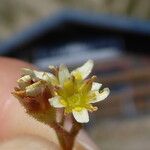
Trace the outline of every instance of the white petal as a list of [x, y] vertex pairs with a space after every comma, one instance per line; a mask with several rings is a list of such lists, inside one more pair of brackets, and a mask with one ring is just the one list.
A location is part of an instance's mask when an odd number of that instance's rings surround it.
[[93, 81], [91, 90], [94, 91], [99, 91], [100, 87], [101, 89], [102, 84], [95, 82], [94, 83]]
[[73, 70], [71, 74], [73, 74], [73, 75], [77, 73], [75, 72], [79, 72], [81, 75], [83, 80], [84, 79], [91, 73], [91, 72], [94, 64], [92, 60], [88, 60], [87, 62], [80, 67], [74, 70], [74, 72]]
[[18, 84], [21, 89], [23, 89], [28, 86], [30, 85], [30, 81], [32, 80], [30, 76], [31, 75], [26, 75], [17, 80]]
[[45, 71], [42, 77], [42, 80], [46, 81], [49, 85], [50, 84], [57, 85], [58, 83], [58, 82], [57, 78], [53, 75], [46, 72]]
[[39, 92], [41, 92], [43, 88], [43, 84], [39, 81], [40, 82], [37, 82], [31, 85], [26, 87], [25, 90], [26, 90], [26, 94], [29, 96], [37, 96], [37, 95], [41, 93]]
[[42, 80], [48, 81], [47, 80], [47, 78], [45, 78], [45, 73], [48, 78], [52, 78], [56, 77], [52, 74], [47, 72], [37, 71], [35, 70], [33, 71], [36, 77]]
[[27, 82], [31, 81], [31, 79], [30, 75], [26, 75], [24, 76], [19, 79], [18, 79], [17, 83], [18, 82], [22, 81]]
[[48, 73], [45, 72], [42, 77], [43, 80], [49, 82], [47, 83], [51, 83], [51, 79], [48, 74]]
[[42, 78], [44, 74], [45, 73], [41, 71], [37, 71], [35, 70], [33, 71], [35, 75], [37, 78], [42, 79]]
[[77, 111], [73, 110], [73, 115], [77, 122], [84, 123], [90, 122], [89, 121], [89, 115], [87, 110], [85, 109], [80, 110], [82, 111]]
[[46, 73], [48, 77], [49, 75], [50, 78], [54, 78], [54, 75], [50, 73], [46, 72], [38, 71], [26, 68], [24, 68], [22, 69], [23, 75], [30, 75], [32, 79], [38, 80], [37, 79], [45, 80], [44, 74]]
[[103, 91], [99, 93], [98, 91], [95, 92], [96, 96], [96, 99], [95, 100], [91, 100], [90, 104], [91, 103], [95, 103], [103, 100], [107, 97], [108, 97], [108, 96], [110, 92], [109, 88], [105, 88], [102, 90]]
[[64, 65], [60, 65], [59, 70], [59, 71], [58, 75], [60, 84], [63, 85], [63, 84], [70, 76], [70, 74], [68, 68]]
[[31, 69], [26, 68], [22, 68], [22, 74], [25, 75], [30, 75], [32, 77], [34, 74], [33, 70]]
[[30, 75], [32, 79], [38, 79], [42, 77], [43, 73], [43, 72], [36, 71], [31, 69], [26, 68], [22, 68], [22, 71], [23, 75]]
[[60, 102], [60, 97], [58, 96], [56, 96], [51, 98], [50, 97], [49, 102], [51, 105], [52, 106], [56, 108], [60, 108], [64, 107]]

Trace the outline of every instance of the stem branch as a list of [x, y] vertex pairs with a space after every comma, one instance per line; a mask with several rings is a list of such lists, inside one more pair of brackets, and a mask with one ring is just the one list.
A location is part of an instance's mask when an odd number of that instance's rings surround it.
[[62, 123], [57, 123], [56, 121], [55, 123], [48, 125], [51, 127], [56, 131], [57, 136], [60, 143], [60, 146], [61, 144], [63, 150], [72, 150], [73, 148], [74, 143], [76, 135], [77, 135], [82, 126], [82, 125], [75, 121], [73, 121], [73, 123], [72, 127], [70, 131], [66, 131], [62, 125], [60, 124]]

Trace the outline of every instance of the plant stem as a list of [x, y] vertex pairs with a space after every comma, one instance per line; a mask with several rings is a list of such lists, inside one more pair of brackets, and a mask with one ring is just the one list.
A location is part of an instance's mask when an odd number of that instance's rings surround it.
[[73, 123], [72, 128], [70, 132], [71, 135], [75, 137], [78, 133], [81, 128], [82, 128], [82, 124], [79, 123], [73, 119]]
[[56, 132], [58, 139], [60, 143], [60, 145], [61, 145], [63, 150], [72, 150], [73, 145], [73, 141], [72, 137], [71, 137], [69, 132], [68, 132], [58, 123], [53, 123], [53, 125], [50, 125]]
[[73, 121], [73, 123], [72, 128], [70, 132], [65, 130], [63, 126], [61, 126], [61, 124], [54, 122], [56, 123], [50, 124], [50, 128], [51, 126], [56, 132], [58, 139], [60, 143], [60, 146], [61, 144], [63, 150], [72, 150], [73, 148], [74, 143], [76, 135], [77, 135], [82, 126], [80, 125], [82, 124], [80, 124], [75, 121]]

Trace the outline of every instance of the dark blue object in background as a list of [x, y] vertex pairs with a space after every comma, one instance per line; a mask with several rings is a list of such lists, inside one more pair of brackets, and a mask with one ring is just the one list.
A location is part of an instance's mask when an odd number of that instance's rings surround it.
[[[69, 10], [65, 10], [40, 22], [39, 23], [24, 31], [15, 35], [8, 40], [1, 42], [0, 47], [0, 54], [2, 55], [14, 57], [27, 60], [32, 62], [36, 59], [47, 56], [57, 53], [60, 49], [68, 44], [73, 43], [79, 43], [87, 45], [87, 49], [97, 49], [104, 48], [115, 47], [122, 50], [135, 53], [139, 52], [143, 54], [147, 53], [150, 48], [150, 22], [147, 21], [137, 20], [133, 18], [125, 18], [117, 16], [113, 16], [98, 14], [93, 14], [86, 12], [73, 11]], [[55, 53], [51, 52], [55, 50]]]

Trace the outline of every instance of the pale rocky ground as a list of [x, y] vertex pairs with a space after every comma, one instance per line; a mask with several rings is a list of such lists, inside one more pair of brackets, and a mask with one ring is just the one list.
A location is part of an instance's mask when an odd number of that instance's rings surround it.
[[50, 15], [54, 14], [55, 12], [67, 7], [71, 7], [75, 9], [84, 10], [89, 10], [92, 12], [98, 12], [114, 14], [126, 16], [132, 16], [138, 18], [149, 20], [150, 18], [150, 1], [148, 0], [91, 0], [60, 0], [0, 0], [0, 40], [2, 40], [6, 39], [11, 36], [15, 33], [23, 30], [24, 28], [29, 26]]
[[90, 134], [94, 140], [102, 150], [149, 150], [150, 148], [150, 141], [149, 143], [150, 135], [150, 116], [144, 116], [142, 117], [135, 118], [129, 119], [124, 119], [104, 120], [106, 121], [102, 120], [101, 121], [100, 123], [95, 123], [94, 128], [91, 128], [90, 130]]

